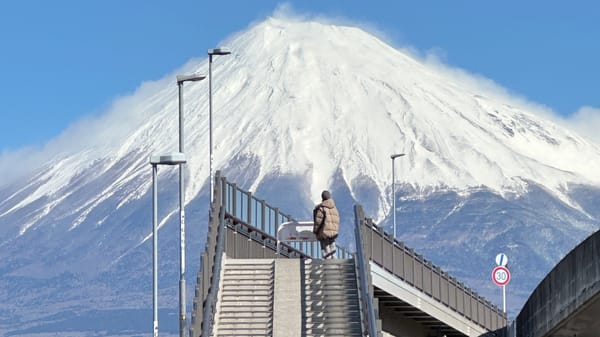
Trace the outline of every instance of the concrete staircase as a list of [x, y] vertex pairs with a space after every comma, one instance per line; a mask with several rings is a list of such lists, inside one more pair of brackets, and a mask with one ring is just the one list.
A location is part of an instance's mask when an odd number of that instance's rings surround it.
[[304, 302], [303, 336], [309, 337], [316, 336], [337, 336], [342, 337], [363, 336], [362, 329], [359, 294], [357, 283], [354, 260], [350, 259], [333, 259], [331, 260], [306, 260], [304, 271]]
[[321, 260], [279, 259], [224, 259], [212, 336], [234, 336], [311, 337], [315, 336], [330, 337], [342, 337], [363, 336], [362, 329], [359, 296], [354, 261], [353, 259]]
[[273, 336], [273, 311], [274, 289], [274, 259], [225, 259], [221, 274], [221, 281], [217, 308], [212, 336]]

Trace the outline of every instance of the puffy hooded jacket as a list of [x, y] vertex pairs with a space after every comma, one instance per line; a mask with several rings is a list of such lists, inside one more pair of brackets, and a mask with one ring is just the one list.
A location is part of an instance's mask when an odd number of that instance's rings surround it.
[[313, 213], [314, 226], [313, 231], [316, 235], [318, 239], [331, 238], [337, 237], [339, 228], [339, 223], [340, 219], [338, 211], [332, 198], [323, 201], [314, 208]]

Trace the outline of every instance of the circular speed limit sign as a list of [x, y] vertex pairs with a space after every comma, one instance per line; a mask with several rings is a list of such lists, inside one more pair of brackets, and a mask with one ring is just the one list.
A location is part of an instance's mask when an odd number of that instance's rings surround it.
[[498, 266], [493, 269], [492, 274], [492, 281], [499, 286], [504, 286], [509, 283], [510, 279], [510, 274], [509, 269], [503, 266]]

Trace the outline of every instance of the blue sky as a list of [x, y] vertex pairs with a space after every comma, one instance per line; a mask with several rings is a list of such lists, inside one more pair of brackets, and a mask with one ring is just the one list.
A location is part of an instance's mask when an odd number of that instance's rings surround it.
[[147, 0], [20, 0], [1, 2], [0, 7], [0, 38], [2, 51], [0, 55], [0, 154], [31, 146], [41, 146], [84, 116], [101, 114], [116, 98], [130, 94], [144, 81], [157, 80], [181, 66], [191, 58], [205, 56], [208, 48], [216, 47], [225, 38], [268, 16], [282, 4], [287, 3], [295, 13], [333, 18], [375, 28], [397, 47], [409, 47], [423, 54], [434, 52], [444, 63], [490, 79], [511, 92], [552, 109], [561, 116], [570, 117], [584, 107], [597, 118], [600, 113], [600, 7], [595, 1], [421, 1], [307, 0], [303, 1], [239, 0], [224, 1], [176, 0], [169, 1]]

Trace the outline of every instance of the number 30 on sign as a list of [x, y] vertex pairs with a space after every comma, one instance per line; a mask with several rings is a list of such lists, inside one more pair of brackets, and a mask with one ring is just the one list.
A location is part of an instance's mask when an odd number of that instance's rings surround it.
[[509, 283], [510, 279], [510, 274], [509, 269], [503, 266], [498, 266], [493, 269], [492, 274], [492, 281], [499, 286], [504, 286]]

